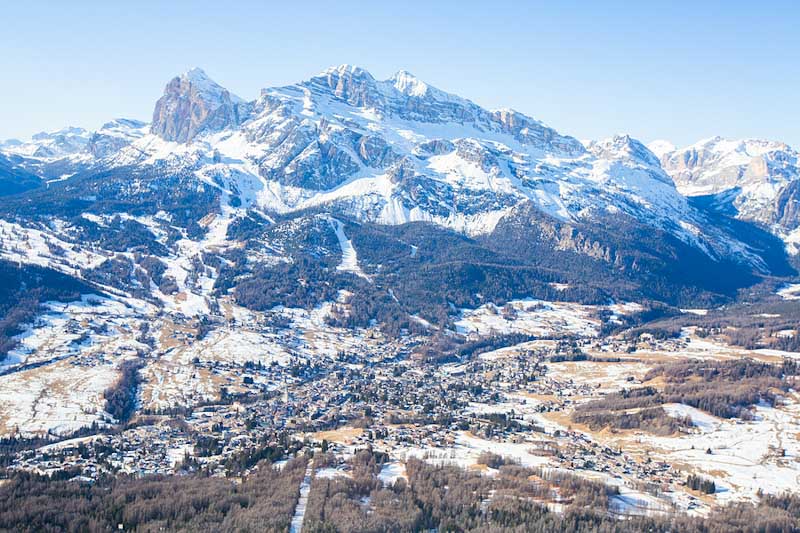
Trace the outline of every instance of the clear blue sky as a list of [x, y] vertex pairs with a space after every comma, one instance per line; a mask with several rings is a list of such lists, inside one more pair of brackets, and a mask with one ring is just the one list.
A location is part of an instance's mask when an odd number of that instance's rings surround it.
[[402, 67], [434, 85], [489, 107], [512, 107], [540, 119], [564, 133], [581, 138], [599, 138], [623, 131], [645, 141], [663, 137], [681, 146], [712, 135], [774, 138], [800, 147], [800, 1], [675, 1], [603, 2], [445, 1], [351, 2], [343, 1], [221, 2], [76, 2], [3, 2], [0, 38], [0, 138], [28, 136], [37, 131], [71, 125], [94, 127], [113, 117], [149, 119], [156, 100], [172, 75], [201, 65], [215, 80], [246, 99], [256, 98], [259, 88], [301, 81], [330, 65], [353, 62], [383, 79]]

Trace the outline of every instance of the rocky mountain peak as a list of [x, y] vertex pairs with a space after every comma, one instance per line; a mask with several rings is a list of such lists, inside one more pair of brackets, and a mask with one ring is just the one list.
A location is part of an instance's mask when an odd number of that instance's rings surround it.
[[717, 136], [702, 140], [690, 146], [665, 153], [661, 157], [661, 164], [686, 194], [714, 194], [738, 187], [745, 187], [759, 183], [777, 183], [797, 177], [797, 153], [785, 143], [760, 139], [750, 139], [734, 140]]
[[10, 140], [1, 144], [3, 150], [11, 154], [45, 160], [50, 160], [64, 158], [82, 152], [86, 146], [91, 135], [89, 131], [79, 127], [66, 127], [56, 131], [40, 132], [33, 135], [29, 141]]
[[699, 141], [692, 145], [663, 153], [660, 159], [663, 168], [673, 179], [680, 192], [688, 196], [703, 196], [714, 195], [715, 199], [711, 205], [723, 211], [735, 213], [738, 218], [757, 221], [771, 226], [773, 232], [783, 237], [796, 229], [800, 218], [797, 211], [792, 207], [797, 196], [797, 181], [800, 176], [800, 154], [784, 142], [761, 139], [731, 139], [716, 136]]
[[102, 125], [101, 128], [92, 134], [86, 147], [87, 151], [97, 158], [103, 158], [112, 155], [124, 147], [146, 134], [149, 128], [147, 124], [139, 120], [122, 118], [116, 118]]
[[245, 104], [243, 100], [215, 82], [201, 68], [194, 68], [181, 75], [174, 78], [167, 84], [164, 94], [157, 102], [154, 111], [151, 132], [166, 140], [184, 143], [189, 142], [200, 133], [210, 131], [217, 131], [240, 124], [245, 113]]
[[330, 94], [336, 98], [344, 101], [353, 106], [360, 107], [378, 107], [382, 102], [381, 94], [377, 89], [377, 83], [374, 77], [367, 71], [357, 66], [348, 64], [343, 64], [336, 67], [330, 67], [304, 84]]
[[429, 91], [429, 86], [424, 82], [406, 70], [400, 70], [391, 77], [389, 81], [392, 82], [394, 88], [405, 95], [419, 97], [425, 96]]
[[660, 167], [659, 158], [647, 147], [642, 143], [626, 134], [614, 136], [603, 140], [590, 142], [588, 146], [588, 150], [599, 157], [609, 159], [629, 159], [653, 167]]
[[659, 139], [651, 142], [647, 144], [647, 148], [652, 152], [660, 159], [661, 159], [663, 155], [667, 154], [676, 150], [677, 148], [673, 143], [667, 140]]

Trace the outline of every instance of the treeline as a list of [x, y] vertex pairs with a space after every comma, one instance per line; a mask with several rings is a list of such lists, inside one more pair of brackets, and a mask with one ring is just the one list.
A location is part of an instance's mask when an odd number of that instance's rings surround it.
[[716, 485], [714, 481], [702, 477], [695, 474], [691, 474], [687, 479], [686, 486], [694, 490], [700, 491], [706, 494], [712, 494], [716, 492]]
[[617, 393], [611, 393], [600, 399], [582, 404], [576, 407], [571, 417], [574, 422], [587, 425], [590, 429], [597, 431], [606, 428], [610, 428], [614, 430], [641, 429], [646, 430], [657, 435], [671, 435], [684, 428], [691, 426], [692, 421], [668, 416], [661, 405], [665, 402], [659, 392], [649, 386], [636, 389], [627, 389]]
[[778, 366], [747, 359], [726, 361], [693, 360], [656, 366], [644, 376], [644, 382], [661, 377], [666, 383], [662, 392], [650, 387], [623, 390], [577, 406], [571, 417], [574, 422], [588, 425], [593, 431], [608, 427], [614, 429], [644, 429], [656, 434], [667, 435], [691, 426], [691, 419], [684, 417], [669, 417], [661, 406], [667, 403], [678, 403], [690, 406], [722, 418], [741, 418], [747, 420], [752, 418], [751, 407], [763, 401], [772, 404], [777, 400], [775, 390], [789, 390], [793, 384], [786, 377], [800, 374], [800, 366], [796, 361], [786, 360]]
[[[797, 329], [797, 322], [788, 327], [784, 327], [780, 324], [770, 325], [763, 327], [744, 327], [733, 330], [726, 330], [725, 333], [730, 343], [751, 350], [766, 348], [791, 352], [800, 352], [800, 330]], [[790, 334], [783, 334], [788, 331]]]
[[704, 382], [725, 381], [739, 381], [754, 378], [770, 378], [781, 379], [787, 376], [795, 376], [800, 374], [800, 365], [796, 360], [787, 359], [779, 364], [771, 364], [754, 360], [749, 358], [742, 358], [733, 360], [720, 361], [708, 360], [690, 360], [659, 365], [650, 370], [644, 377], [644, 382], [661, 376], [670, 383], [682, 382], [692, 378], [699, 378]]
[[[565, 282], [578, 287], [595, 288], [617, 299], [651, 299], [674, 305], [713, 306], [735, 298], [737, 289], [751, 285], [758, 280], [747, 267], [728, 259], [716, 260], [694, 247], [681, 241], [666, 230], [655, 229], [624, 213], [608, 214], [593, 218], [592, 224], [560, 221], [539, 211], [533, 204], [525, 204], [500, 221], [493, 233], [480, 239], [492, 248], [540, 267], [560, 272]], [[775, 273], [791, 273], [781, 242], [766, 232], [755, 229], [745, 235], [763, 251]]]
[[[303, 532], [415, 532], [419, 531], [554, 532], [607, 533], [620, 531], [710, 533], [738, 531], [780, 533], [800, 530], [800, 497], [794, 495], [762, 496], [758, 503], [731, 504], [702, 518], [681, 514], [626, 517], [623, 522], [612, 515], [617, 489], [558, 470], [523, 467], [507, 460], [499, 460], [497, 474], [490, 477], [457, 466], [433, 465], [413, 458], [405, 464], [406, 477], [389, 484], [377, 479], [387, 457], [361, 450], [345, 465], [346, 475], [322, 476], [319, 469], [338, 465], [338, 460], [330, 454], [317, 454], [314, 460], [317, 475], [313, 478], [303, 525]], [[299, 487], [305, 473], [306, 459], [293, 459], [280, 470], [264, 464], [237, 484], [226, 478], [193, 475], [139, 478], [123, 477], [99, 479], [95, 484], [65, 479], [70, 473], [54, 478], [20, 473], [0, 486], [0, 531], [30, 532], [37, 531], [96, 532], [122, 529], [128, 531], [217, 531], [224, 532], [287, 531], [299, 497]], [[711, 487], [700, 478], [689, 478], [687, 483], [707, 492]], [[563, 511], [555, 514], [546, 507], [547, 502], [560, 502]]]
[[147, 168], [123, 167], [78, 173], [68, 180], [53, 182], [46, 188], [39, 188], [20, 195], [5, 198], [0, 208], [0, 218], [8, 219], [19, 216], [34, 220], [38, 219], [47, 220], [55, 217], [72, 221], [77, 224], [83, 213], [107, 214], [112, 215], [123, 212], [136, 216], [155, 215], [161, 211], [168, 213], [171, 226], [182, 228], [188, 238], [200, 238], [206, 230], [197, 223], [207, 214], [219, 212], [219, 189], [198, 181], [192, 170], [178, 170], [165, 164]]
[[417, 349], [417, 353], [425, 360], [433, 363], [442, 364], [466, 360], [484, 353], [506, 347], [511, 346], [541, 338], [526, 333], [515, 333], [494, 335], [474, 340], [466, 340], [462, 337], [438, 331], [426, 338], [426, 342]]
[[798, 375], [800, 367], [796, 361], [786, 359], [781, 365], [773, 365], [745, 358], [736, 360], [722, 361], [690, 361], [658, 366], [645, 375], [644, 380], [649, 380], [661, 376], [667, 382], [662, 396], [665, 402], [680, 403], [694, 407], [719, 417], [748, 419], [752, 418], [750, 408], [762, 401], [774, 405], [777, 397], [774, 391], [787, 391], [792, 385], [785, 377]]
[[304, 475], [306, 462], [303, 458], [289, 461], [281, 470], [266, 465], [237, 484], [226, 478], [195, 476], [180, 476], [137, 478], [123, 476], [89, 483], [73, 480], [56, 480], [32, 474], [18, 474], [0, 486], [0, 496], [5, 504], [0, 507], [0, 531], [29, 532], [106, 532], [120, 529], [126, 531], [196, 531], [287, 532], [299, 495], [299, 485]]
[[135, 411], [137, 391], [141, 380], [140, 379], [139, 371], [144, 364], [142, 360], [126, 360], [120, 366], [120, 375], [116, 382], [108, 389], [104, 393], [104, 398], [106, 401], [106, 411], [110, 414], [120, 423], [126, 422]]
[[[345, 232], [357, 251], [360, 268], [371, 278], [372, 283], [350, 273], [335, 270], [341, 259], [340, 245], [326, 218], [312, 211], [293, 218], [279, 218], [271, 225], [261, 215], [250, 214], [229, 226], [229, 237], [244, 240], [247, 250], [273, 255], [277, 249], [291, 260], [253, 263], [243, 250], [229, 251], [216, 287], [220, 293], [232, 289], [239, 304], [262, 311], [279, 305], [308, 308], [333, 300], [341, 289], [354, 293], [346, 312], [336, 313], [331, 323], [345, 327], [363, 327], [375, 321], [391, 335], [414, 330], [420, 325], [410, 317], [418, 316], [437, 326], [447, 326], [454, 311], [460, 308], [475, 308], [489, 301], [502, 305], [512, 299], [524, 297], [602, 305], [612, 299], [649, 300], [651, 310], [638, 317], [623, 318], [624, 325], [606, 321], [604, 333], [674, 314], [676, 310], [656, 302], [704, 304], [710, 305], [732, 300], [738, 287], [750, 284], [756, 279], [736, 265], [718, 263], [666, 233], [651, 236], [652, 228], [645, 228], [626, 217], [609, 221], [631, 230], [608, 232], [593, 228], [568, 228], [538, 212], [525, 214], [544, 225], [526, 224], [514, 219], [504, 220], [492, 236], [474, 239], [431, 224], [421, 223], [387, 226], [353, 221], [340, 216]], [[579, 249], [568, 250], [556, 245], [565, 238]]]
[[665, 436], [674, 434], [683, 428], [690, 427], [691, 423], [684, 420], [670, 417], [661, 406], [639, 409], [633, 412], [595, 411], [585, 408], [575, 411], [571, 417], [574, 422], [587, 425], [590, 429], [597, 431], [607, 428], [618, 430], [641, 429], [656, 435]]
[[[774, 349], [792, 352], [800, 352], [800, 337], [798, 327], [800, 323], [800, 301], [779, 299], [773, 294], [774, 285], [765, 284], [757, 288], [759, 292], [754, 296], [748, 295], [748, 299], [738, 303], [711, 310], [705, 316], [683, 315], [670, 322], [669, 327], [696, 326], [696, 334], [702, 338], [712, 335], [725, 337], [729, 343], [749, 350], [760, 349]], [[749, 301], [755, 297], [757, 301]]]
[[[169, 252], [165, 245], [159, 242], [149, 228], [134, 219], [128, 218], [124, 219], [117, 214], [108, 220], [102, 225], [83, 217], [76, 217], [71, 221], [76, 231], [75, 238], [84, 243], [93, 243], [100, 248], [117, 252], [130, 252], [145, 253], [157, 256], [166, 256]], [[167, 224], [163, 224], [165, 233], [170, 234], [173, 240], [179, 238], [181, 234]]]
[[535, 340], [541, 338], [530, 334], [522, 333], [509, 333], [489, 336], [473, 341], [467, 341], [460, 345], [455, 351], [455, 355], [460, 359], [468, 359], [484, 353], [511, 346]]
[[[613, 499], [619, 494], [617, 489], [567, 473], [546, 469], [523, 467], [503, 458], [486, 457], [499, 471], [490, 477], [455, 466], [435, 466], [414, 458], [406, 462], [406, 479], [401, 478], [392, 484], [381, 484], [375, 477], [379, 464], [361, 456], [350, 463], [347, 476], [313, 479], [303, 531], [316, 532], [335, 531], [345, 533], [380, 531], [403, 532], [421, 531], [556, 532], [614, 532], [618, 531], [711, 533], [736, 531], [789, 532], [800, 528], [800, 498], [796, 496], [766, 496], [756, 505], [745, 503], [731, 505], [705, 518], [694, 518], [681, 514], [626, 517], [623, 522], [612, 515]], [[545, 503], [555, 501], [562, 505], [563, 511], [559, 513], [550, 512]], [[700, 482], [699, 487], [707, 489], [707, 485]]]
[[41, 309], [41, 303], [48, 301], [73, 301], [79, 299], [81, 295], [96, 292], [85, 284], [76, 279], [49, 269], [31, 265], [18, 265], [0, 259], [0, 361], [5, 359], [9, 351], [16, 347], [17, 342], [13, 337], [21, 332], [20, 327], [25, 324], [31, 322]]
[[588, 303], [600, 303], [608, 300], [609, 294], [592, 289], [591, 284], [580, 284], [566, 291], [558, 291], [551, 283], [564, 281], [557, 271], [538, 268], [492, 249], [473, 239], [430, 224], [415, 223], [398, 226], [383, 226], [340, 219], [358, 254], [359, 265], [372, 281], [335, 269], [341, 259], [341, 250], [332, 228], [325, 218], [310, 213], [294, 219], [278, 220], [273, 226], [261, 227], [265, 220], [255, 215], [243, 218], [229, 229], [229, 237], [246, 240], [248, 250], [264, 250], [266, 254], [273, 253], [266, 246], [279, 249], [290, 257], [290, 261], [253, 264], [244, 251], [230, 251], [226, 257], [229, 262], [222, 270], [215, 287], [220, 293], [233, 288], [238, 304], [261, 311], [277, 306], [310, 308], [335, 298], [341, 289], [353, 293], [346, 312], [335, 313], [330, 323], [344, 327], [364, 327], [376, 321], [387, 334], [396, 335], [404, 331], [421, 332], [424, 328], [414, 315], [438, 326], [447, 326], [454, 308], [474, 308], [488, 301], [502, 304], [513, 298], [528, 297], [555, 300], [576, 300]]
[[[384, 488], [377, 476], [381, 469], [381, 463], [385, 457], [363, 450], [354, 455], [348, 463], [348, 475], [330, 477], [316, 476], [312, 483], [305, 515], [303, 531], [315, 532], [330, 531], [420, 531], [422, 511], [416, 506], [409, 492], [401, 489], [396, 491]], [[335, 466], [337, 462], [333, 456], [327, 455], [320, 458], [314, 458], [315, 468]], [[369, 501], [369, 505], [364, 505], [365, 500]]]

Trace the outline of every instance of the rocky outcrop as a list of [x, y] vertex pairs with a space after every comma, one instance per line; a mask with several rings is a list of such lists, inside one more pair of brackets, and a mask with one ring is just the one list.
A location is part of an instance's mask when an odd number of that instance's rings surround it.
[[182, 75], [171, 80], [166, 86], [164, 95], [157, 101], [153, 115], [151, 132], [166, 140], [183, 143], [189, 142], [200, 133], [218, 131], [239, 125], [243, 120], [247, 106], [242, 100], [214, 82], [200, 69], [193, 69]]
[[800, 226], [800, 181], [793, 181], [783, 188], [775, 201], [774, 210], [774, 223], [778, 224], [782, 227], [788, 229], [794, 229]]
[[716, 194], [736, 187], [745, 188], [749, 186], [765, 184], [775, 184], [798, 177], [797, 153], [784, 143], [757, 139], [733, 140], [714, 137], [685, 148], [665, 153], [661, 156], [661, 163], [665, 171], [670, 174], [678, 187], [688, 194]]
[[800, 163], [798, 153], [785, 143], [758, 139], [732, 140], [715, 137], [685, 148], [665, 153], [661, 157], [662, 166], [672, 177], [681, 193], [691, 196], [715, 195], [719, 200], [708, 205], [733, 206], [738, 218], [770, 225], [775, 224], [779, 226], [778, 233], [795, 229], [798, 224], [794, 202], [797, 180], [800, 176]]

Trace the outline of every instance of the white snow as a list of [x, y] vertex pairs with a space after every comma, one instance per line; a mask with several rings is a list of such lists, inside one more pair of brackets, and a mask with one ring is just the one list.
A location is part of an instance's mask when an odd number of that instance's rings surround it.
[[[256, 115], [237, 128], [201, 135], [188, 144], [166, 142], [153, 135], [145, 135], [113, 157], [115, 164], [162, 164], [198, 168], [198, 177], [211, 186], [238, 192], [245, 206], [284, 213], [320, 206], [334, 202], [346, 204], [350, 216], [390, 224], [426, 220], [471, 235], [489, 234], [518, 201], [529, 200], [554, 217], [569, 219], [591, 216], [593, 209], [627, 212], [696, 244], [721, 237], [695, 234], [672, 223], [681, 219], [689, 228], [701, 227], [702, 223], [655, 161], [629, 148], [641, 146], [627, 136], [618, 136], [602, 145], [614, 148], [621, 143], [628, 147], [607, 160], [590, 153], [583, 153], [577, 144], [547, 128], [543, 141], [535, 129], [547, 127], [540, 122], [511, 110], [485, 111], [469, 101], [430, 86], [404, 70], [380, 82], [363, 69], [345, 65], [329, 69], [310, 81], [290, 86], [265, 89], [255, 103]], [[298, 155], [287, 161], [284, 149], [275, 149], [288, 138], [316, 135], [332, 144], [358, 167], [344, 182], [327, 191], [303, 189], [265, 178], [271, 169], [281, 172], [305, 161], [316, 150], [298, 145]], [[349, 134], [377, 136], [418, 173], [430, 178], [432, 191], [446, 185], [453, 191], [435, 200], [437, 207], [409, 206], [400, 199], [405, 194], [386, 166], [368, 166], [350, 143], [340, 141]], [[380, 104], [360, 107], [347, 102], [336, 93], [337, 82], [356, 77]], [[220, 101], [223, 89], [196, 68], [182, 76], [213, 102]], [[413, 157], [419, 144], [434, 140], [452, 141], [465, 148], [420, 159]], [[466, 212], [458, 200], [462, 194], [503, 195], [504, 199]], [[408, 114], [409, 102], [419, 102], [432, 113], [454, 111], [460, 119]], [[211, 177], [225, 175], [221, 181]]]
[[399, 448], [393, 454], [403, 461], [412, 457], [424, 460], [433, 464], [454, 465], [466, 468], [475, 465], [482, 452], [491, 452], [509, 458], [524, 466], [532, 467], [541, 466], [549, 464], [550, 458], [530, 453], [533, 447], [532, 443], [513, 443], [494, 440], [487, 440], [463, 431], [457, 434], [455, 444], [447, 447], [426, 447], [414, 446]]
[[564, 302], [553, 302], [531, 299], [511, 300], [504, 307], [499, 307], [492, 303], [487, 303], [476, 309], [462, 309], [460, 318], [455, 321], [456, 331], [462, 334], [472, 334], [485, 335], [515, 333], [525, 333], [540, 336], [568, 333], [591, 337], [597, 335], [601, 323], [596, 315], [601, 308], [613, 311], [612, 317], [640, 312], [643, 308], [639, 303], [622, 303], [605, 306], [590, 306]]
[[655, 140], [647, 144], [647, 148], [660, 158], [664, 155], [676, 150], [676, 146], [670, 142], [665, 140]]
[[[755, 408], [756, 420], [748, 422], [737, 420], [718, 420], [682, 406], [668, 408], [673, 412], [689, 414], [700, 431], [678, 437], [664, 437], [642, 436], [641, 440], [661, 451], [657, 454], [670, 461], [686, 464], [716, 481], [719, 488], [715, 496], [716, 500], [722, 503], [740, 498], [754, 498], [759, 489], [772, 494], [796, 490], [800, 475], [800, 426], [797, 421], [800, 414], [800, 404], [795, 393], [786, 405], [775, 407], [760, 406]], [[710, 449], [711, 455], [705, 452]]]
[[13, 262], [25, 264], [32, 264], [52, 268], [73, 276], [80, 277], [80, 271], [84, 268], [93, 268], [100, 265], [108, 257], [82, 247], [78, 244], [66, 242], [61, 239], [53, 232], [23, 226], [19, 224], [0, 219], [0, 257]]
[[800, 283], [794, 283], [792, 284], [787, 284], [781, 287], [777, 292], [780, 297], [786, 300], [796, 300], [800, 299]]
[[719, 427], [721, 423], [720, 419], [693, 407], [682, 404], [676, 404], [664, 404], [663, 408], [671, 417], [687, 417], [691, 419], [693, 425], [704, 432], [713, 431]]
[[167, 453], [168, 461], [173, 468], [183, 462], [187, 454], [191, 456], [194, 452], [194, 447], [190, 444], [186, 443], [169, 449], [168, 448]]
[[302, 527], [307, 506], [311, 483], [311, 476], [314, 462], [310, 461], [307, 467], [306, 472], [300, 487], [300, 496], [290, 524], [290, 533], [299, 533], [302, 531]]
[[679, 310], [683, 313], [689, 314], [693, 314], [699, 316], [706, 316], [708, 312], [708, 309], [701, 309], [683, 308]]
[[394, 484], [397, 479], [402, 478], [406, 479], [405, 465], [399, 462], [389, 462], [384, 464], [378, 476], [379, 480], [388, 486]]
[[337, 270], [342, 271], [350, 272], [370, 281], [371, 280], [362, 270], [358, 264], [357, 253], [351, 242], [345, 234], [342, 222], [337, 219], [330, 217], [329, 221], [336, 234], [342, 253], [342, 259], [340, 265], [337, 266]]
[[328, 467], [322, 468], [315, 471], [314, 477], [321, 479], [333, 479], [337, 477], [351, 477], [348, 471], [339, 468]]

